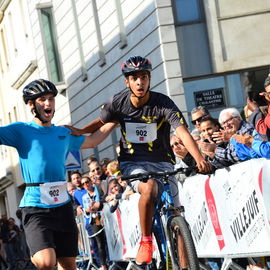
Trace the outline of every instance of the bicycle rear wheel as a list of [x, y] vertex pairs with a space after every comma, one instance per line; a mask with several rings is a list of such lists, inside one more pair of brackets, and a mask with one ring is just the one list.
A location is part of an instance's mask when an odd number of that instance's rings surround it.
[[169, 238], [171, 246], [171, 252], [172, 260], [175, 265], [176, 269], [182, 269], [199, 270], [199, 263], [196, 250], [194, 244], [188, 225], [184, 218], [181, 216], [174, 216], [168, 226], [168, 230]]

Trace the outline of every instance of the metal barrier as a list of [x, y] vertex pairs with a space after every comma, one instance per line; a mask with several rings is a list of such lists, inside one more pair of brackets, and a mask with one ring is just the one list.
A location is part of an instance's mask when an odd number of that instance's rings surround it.
[[95, 236], [96, 234], [89, 237], [89, 236], [85, 228], [85, 220], [83, 215], [78, 215], [80, 216], [76, 216], [76, 220], [79, 232], [79, 240], [78, 244], [79, 254], [83, 255], [76, 258], [77, 270], [81, 270], [83, 268], [78, 265], [88, 262], [85, 270], [94, 269], [99, 269], [97, 265], [95, 265], [93, 259], [91, 251], [90, 240], [90, 238]]
[[[104, 226], [100, 231], [90, 236], [89, 237], [88, 233], [85, 228], [85, 220], [84, 215], [80, 215], [76, 217], [76, 220], [79, 232], [79, 241], [78, 245], [79, 253], [84, 255], [85, 256], [78, 257], [76, 258], [77, 270], [95, 270], [99, 269], [97, 265], [94, 262], [91, 251], [90, 239], [94, 237], [102, 231], [106, 229], [105, 228]], [[110, 270], [116, 269], [121, 270], [144, 270], [144, 268], [142, 268], [135, 264], [135, 262], [130, 260], [120, 260], [118, 261], [111, 261], [111, 263], [108, 268]], [[84, 263], [85, 265], [87, 262], [87, 266], [82, 267], [81, 268], [80, 263]], [[126, 265], [123, 269], [122, 263], [126, 263]], [[109, 230], [111, 232], [109, 228], [106, 234], [107, 236]], [[108, 242], [107, 240], [107, 244], [109, 244]]]

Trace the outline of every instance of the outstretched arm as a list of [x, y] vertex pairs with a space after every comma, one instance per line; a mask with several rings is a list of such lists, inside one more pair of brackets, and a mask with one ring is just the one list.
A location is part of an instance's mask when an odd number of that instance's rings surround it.
[[89, 148], [93, 148], [95, 147], [105, 140], [107, 137], [117, 125], [117, 123], [111, 122], [110, 122], [100, 127], [100, 128], [90, 135], [85, 137], [85, 140], [81, 147], [81, 149]]
[[79, 136], [84, 134], [91, 133], [92, 133], [99, 129], [100, 127], [104, 125], [104, 121], [103, 123], [100, 118], [98, 118], [92, 121], [88, 124], [83, 127], [84, 128], [79, 129], [69, 125], [65, 125], [65, 127], [69, 128], [71, 130], [70, 134], [73, 135]]
[[180, 126], [176, 129], [176, 134], [182, 141], [184, 145], [187, 149], [190, 154], [192, 155], [195, 160], [197, 164], [197, 166], [200, 172], [210, 172], [211, 170], [211, 165], [209, 162], [205, 161], [202, 155], [199, 150], [198, 146], [190, 134], [187, 129], [184, 125]]

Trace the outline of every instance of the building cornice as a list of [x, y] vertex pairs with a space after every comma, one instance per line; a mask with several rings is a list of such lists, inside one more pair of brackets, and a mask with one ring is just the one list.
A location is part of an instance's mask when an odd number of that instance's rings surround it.
[[0, 23], [2, 22], [6, 8], [7, 8], [11, 1], [12, 0], [0, 0]]
[[34, 71], [37, 67], [37, 62], [36, 60], [32, 60], [22, 72], [23, 73], [20, 73], [19, 77], [15, 79], [11, 86], [16, 89], [18, 89], [26, 80]]

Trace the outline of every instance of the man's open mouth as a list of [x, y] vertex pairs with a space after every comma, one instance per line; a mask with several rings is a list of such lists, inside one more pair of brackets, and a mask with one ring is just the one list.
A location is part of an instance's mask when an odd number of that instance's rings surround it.
[[47, 109], [43, 111], [45, 112], [45, 116], [50, 116], [52, 114], [52, 110], [51, 109]]
[[139, 89], [137, 90], [139, 93], [143, 93], [144, 91], [144, 89]]

